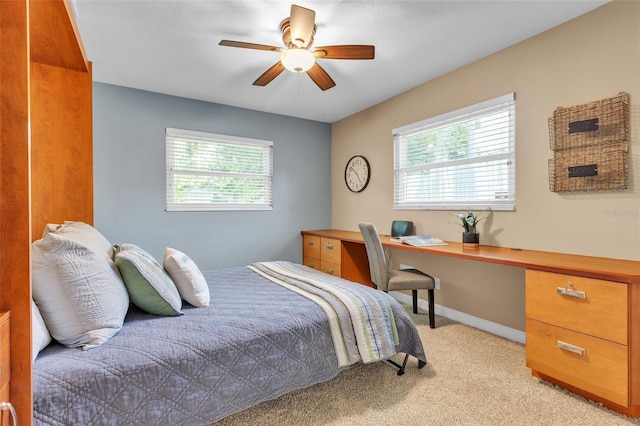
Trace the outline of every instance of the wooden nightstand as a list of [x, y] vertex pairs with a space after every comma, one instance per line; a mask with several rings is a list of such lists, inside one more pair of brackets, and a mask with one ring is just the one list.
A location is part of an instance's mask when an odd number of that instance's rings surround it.
[[[0, 403], [5, 402], [10, 402], [10, 388], [9, 384], [10, 380], [10, 316], [9, 312], [2, 312], [0, 315]], [[11, 420], [11, 415], [10, 411], [0, 411], [0, 425], [4, 426], [13, 424]]]

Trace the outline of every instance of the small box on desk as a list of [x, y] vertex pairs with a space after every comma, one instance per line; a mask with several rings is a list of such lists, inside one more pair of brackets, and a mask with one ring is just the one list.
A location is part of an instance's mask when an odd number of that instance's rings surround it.
[[413, 222], [409, 221], [393, 221], [392, 223], [391, 236], [393, 237], [406, 236], [413, 235], [414, 229]]

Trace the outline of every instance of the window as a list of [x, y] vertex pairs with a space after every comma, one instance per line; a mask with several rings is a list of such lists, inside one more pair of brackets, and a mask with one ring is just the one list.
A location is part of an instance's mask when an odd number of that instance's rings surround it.
[[480, 209], [515, 210], [515, 96], [514, 93], [393, 130], [394, 144], [394, 209], [455, 210]]
[[166, 128], [166, 183], [167, 211], [236, 210], [272, 210], [272, 155], [273, 143], [268, 141]]

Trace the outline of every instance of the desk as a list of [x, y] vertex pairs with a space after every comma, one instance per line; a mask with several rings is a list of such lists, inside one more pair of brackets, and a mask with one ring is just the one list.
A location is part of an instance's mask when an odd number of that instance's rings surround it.
[[[526, 302], [526, 363], [533, 375], [599, 402], [612, 409], [632, 417], [640, 417], [640, 261], [636, 261], [490, 246], [480, 246], [476, 249], [466, 249], [461, 243], [449, 242], [447, 246], [415, 247], [391, 241], [388, 235], [380, 237], [384, 247], [421, 253], [525, 268]], [[368, 263], [364, 242], [359, 232], [330, 229], [303, 231], [303, 263], [321, 270], [328, 265], [325, 271], [362, 284], [371, 285]], [[323, 263], [325, 256], [330, 256], [331, 262]], [[322, 249], [331, 248], [324, 257]]]
[[[635, 261], [530, 250], [522, 250], [511, 248], [480, 245], [478, 249], [465, 249], [461, 243], [448, 242], [448, 246], [416, 247], [391, 241], [389, 236], [381, 235], [382, 244], [386, 247], [423, 253], [499, 264], [519, 267], [530, 269], [569, 274], [630, 284], [634, 283], [640, 285], [640, 261]], [[366, 269], [365, 277], [369, 276], [368, 263], [362, 237], [359, 232], [330, 229], [328, 230], [305, 230], [300, 233], [304, 236], [313, 236], [336, 240], [347, 246], [347, 250], [342, 250], [342, 276], [347, 279], [361, 277], [363, 269]], [[355, 282], [370, 283], [370, 279], [354, 279]], [[360, 264], [364, 261], [365, 265]]]

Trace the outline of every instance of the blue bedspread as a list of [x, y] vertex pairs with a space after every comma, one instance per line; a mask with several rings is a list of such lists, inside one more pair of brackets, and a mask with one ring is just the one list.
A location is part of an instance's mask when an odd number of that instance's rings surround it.
[[[334, 377], [339, 371], [328, 321], [322, 309], [313, 301], [273, 283], [244, 267], [205, 272], [211, 294], [210, 307], [194, 308], [185, 303], [181, 317], [158, 317], [144, 313], [132, 306], [121, 332], [101, 346], [87, 351], [52, 344], [35, 359], [33, 371], [34, 424], [71, 425], [205, 425], [262, 402]], [[426, 362], [419, 335], [405, 310], [396, 301], [389, 297], [397, 325], [399, 340], [398, 351], [410, 354]]]

